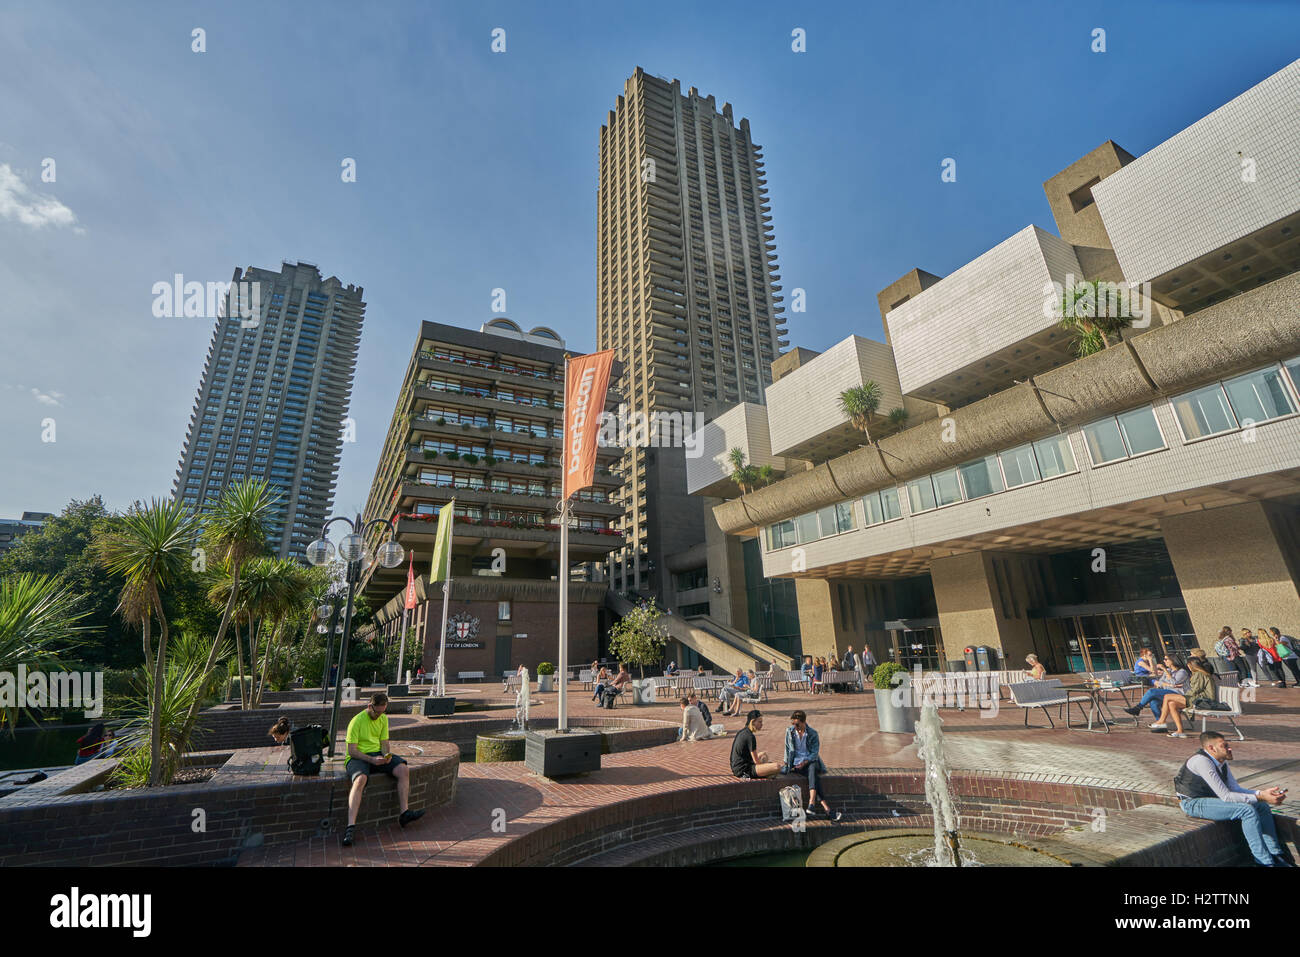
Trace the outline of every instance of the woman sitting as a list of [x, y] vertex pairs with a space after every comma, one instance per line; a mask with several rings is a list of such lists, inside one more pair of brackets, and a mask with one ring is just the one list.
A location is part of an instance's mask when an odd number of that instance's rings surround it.
[[1158, 674], [1158, 668], [1153, 651], [1149, 646], [1142, 649], [1133, 667], [1133, 676], [1138, 683], [1150, 686]]
[[1153, 731], [1167, 730], [1170, 718], [1174, 722], [1175, 730], [1168, 732], [1170, 738], [1185, 738], [1182, 712], [1192, 703], [1202, 700], [1213, 702], [1217, 700], [1217, 687], [1214, 675], [1209, 667], [1203, 660], [1194, 657], [1187, 660], [1189, 675], [1189, 688], [1185, 693], [1174, 692], [1164, 696], [1159, 721], [1151, 726]]
[[1028, 678], [1035, 680], [1043, 680], [1046, 676], [1046, 669], [1035, 654], [1031, 654], [1027, 655], [1025, 661], [1029, 667], [1028, 672]]
[[77, 740], [78, 754], [74, 762], [75, 765], [79, 765], [107, 753], [112, 749], [113, 732], [105, 730], [105, 725], [97, 722], [87, 733]]

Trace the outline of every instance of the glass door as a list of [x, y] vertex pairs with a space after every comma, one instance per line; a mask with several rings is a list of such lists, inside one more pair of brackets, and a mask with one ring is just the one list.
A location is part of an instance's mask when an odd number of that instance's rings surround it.
[[919, 629], [893, 630], [894, 659], [910, 672], [915, 665], [920, 665], [923, 671], [941, 670], [939, 643], [936, 628], [928, 627]]

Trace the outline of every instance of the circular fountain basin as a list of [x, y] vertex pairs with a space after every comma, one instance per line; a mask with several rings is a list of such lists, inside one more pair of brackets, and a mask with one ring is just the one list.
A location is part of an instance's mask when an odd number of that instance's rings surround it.
[[519, 730], [510, 730], [476, 735], [475, 759], [477, 763], [487, 763], [517, 761], [523, 761], [525, 757], [526, 738], [524, 732]]
[[[918, 867], [935, 866], [934, 835], [932, 831], [890, 829], [863, 832], [832, 840], [812, 851], [807, 860], [808, 867]], [[962, 863], [964, 867], [999, 866], [1030, 867], [1061, 867], [1072, 866], [1066, 860], [1030, 846], [1012, 841], [998, 835], [961, 833], [960, 838]]]

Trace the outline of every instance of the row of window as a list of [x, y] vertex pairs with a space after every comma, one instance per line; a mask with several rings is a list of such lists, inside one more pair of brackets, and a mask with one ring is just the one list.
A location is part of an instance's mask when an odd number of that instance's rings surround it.
[[[1295, 414], [1300, 407], [1300, 356], [1284, 363], [1260, 369], [1174, 397], [1169, 401], [1185, 443]], [[905, 484], [910, 513], [917, 514], [1079, 471], [1068, 436], [1063, 433], [911, 480]], [[1093, 468], [1164, 449], [1168, 446], [1152, 406], [1145, 406], [1088, 423], [1080, 430]], [[768, 526], [765, 533], [768, 550], [801, 545], [856, 528], [851, 503], [840, 503]], [[864, 528], [902, 518], [898, 488], [888, 488], [863, 496]]]

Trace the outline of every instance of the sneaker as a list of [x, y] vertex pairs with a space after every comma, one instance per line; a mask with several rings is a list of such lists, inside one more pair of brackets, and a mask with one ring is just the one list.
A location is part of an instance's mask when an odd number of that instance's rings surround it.
[[1180, 739], [1187, 738], [1187, 734], [1178, 732], [1169, 732], [1167, 737], [1174, 738], [1178, 738]]
[[842, 819], [843, 815], [842, 811], [837, 810], [830, 815], [831, 820], [835, 821], [839, 821]]
[[805, 811], [806, 816], [810, 818], [815, 816], [818, 812], [816, 806], [809, 806]]
[[403, 829], [409, 824], [423, 816], [425, 810], [421, 809], [419, 810], [409, 810], [402, 812], [399, 816], [399, 824]]
[[1142, 710], [1140, 706], [1135, 706], [1131, 707], [1126, 707], [1121, 710], [1132, 716], [1136, 717], [1140, 714]]
[[1281, 867], [1294, 868], [1297, 866], [1290, 858], [1279, 855], [1272, 855], [1274, 866]]
[[1148, 727], [1154, 731], [1159, 731], [1166, 730], [1168, 726], [1166, 723], [1153, 723]]
[[353, 845], [356, 826], [352, 825], [346, 827], [343, 833], [342, 840], [342, 846], [349, 847]]

